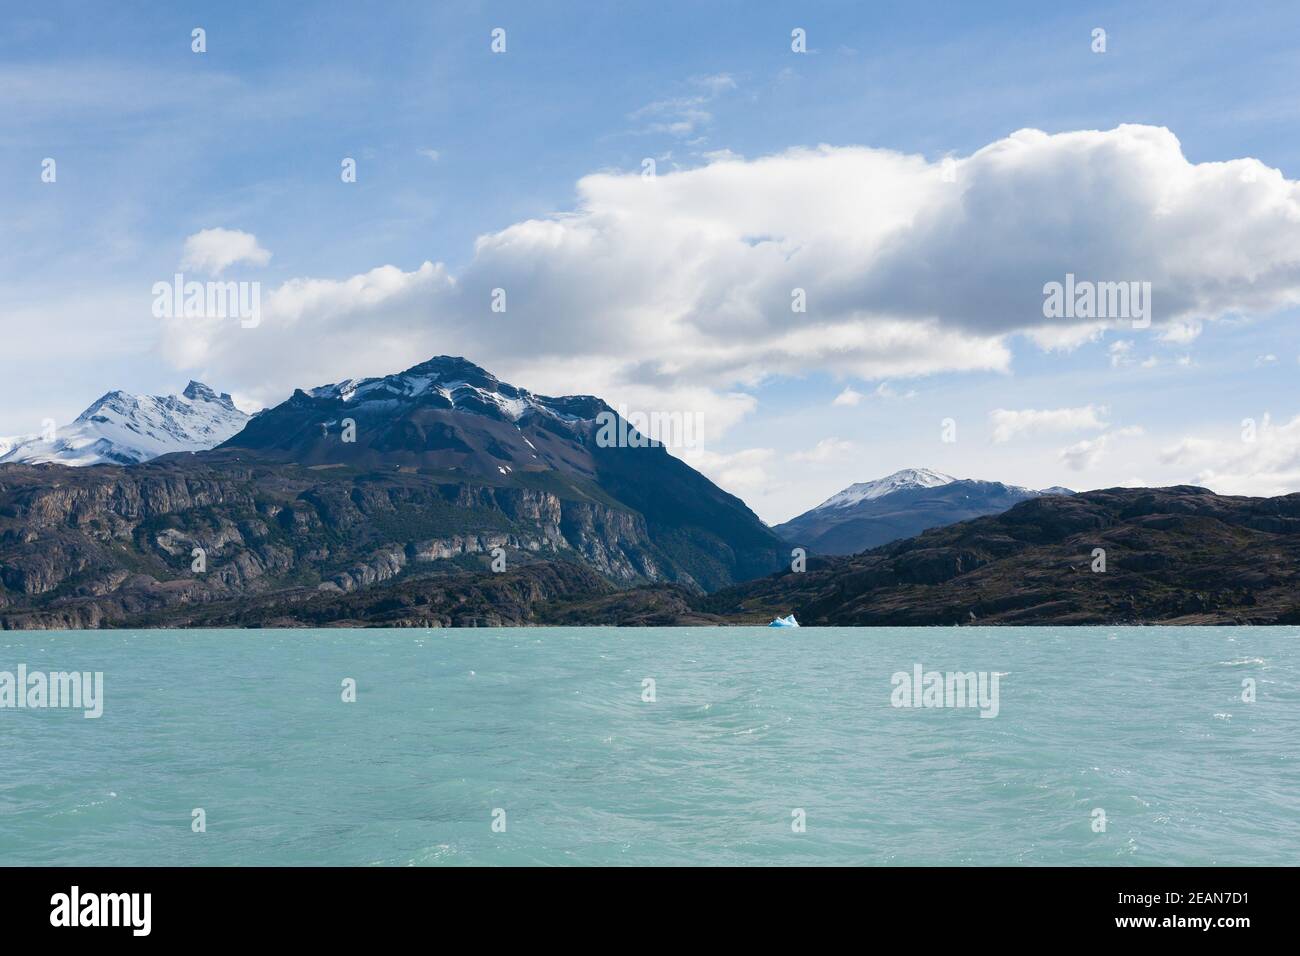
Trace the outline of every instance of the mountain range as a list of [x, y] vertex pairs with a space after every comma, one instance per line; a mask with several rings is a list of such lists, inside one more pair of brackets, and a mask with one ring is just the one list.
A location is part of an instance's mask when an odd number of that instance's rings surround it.
[[1022, 501], [1046, 495], [1073, 494], [1069, 489], [1054, 487], [1042, 491], [991, 481], [959, 479], [923, 468], [898, 471], [882, 479], [852, 485], [812, 509], [772, 529], [783, 538], [813, 553], [839, 555], [856, 553], [936, 527], [1004, 511]]
[[601, 416], [618, 417], [603, 401], [588, 395], [549, 399], [505, 383], [462, 358], [438, 357], [395, 375], [298, 390], [288, 400], [251, 418], [244, 429], [213, 450], [164, 455], [129, 467], [59, 468], [50, 464], [0, 466], [0, 626], [13, 627], [117, 625], [164, 617], [185, 605], [247, 604], [251, 598], [287, 604], [315, 594], [347, 593], [419, 577], [490, 573], [494, 562], [511, 570], [540, 562], [577, 564], [617, 586], [672, 582], [695, 594], [769, 573], [788, 561], [788, 548], [747, 507], [652, 441], [607, 448], [598, 439]]
[[[11, 444], [0, 467], [0, 628], [195, 626], [489, 626], [523, 624], [754, 624], [793, 612], [805, 624], [868, 625], [1206, 623], [1300, 623], [1300, 494], [1266, 499], [1221, 496], [1197, 487], [1041, 491], [911, 469], [849, 487], [793, 521], [769, 529], [745, 505], [651, 441], [606, 441], [631, 429], [594, 396], [547, 397], [507, 384], [465, 359], [442, 356], [395, 374], [298, 390], [282, 403], [248, 419], [227, 396], [195, 382], [180, 396], [138, 397], [111, 391], [53, 440], [26, 437]], [[791, 567], [791, 546], [809, 548], [806, 569]]]
[[1025, 500], [1005, 512], [942, 527], [853, 556], [810, 558], [805, 573], [784, 572], [729, 588], [687, 603], [691, 613], [736, 623], [766, 623], [776, 614], [795, 613], [803, 624], [867, 625], [1044, 624], [1300, 624], [1300, 494], [1263, 498], [1224, 496], [1196, 486], [1165, 488], [1117, 488]]

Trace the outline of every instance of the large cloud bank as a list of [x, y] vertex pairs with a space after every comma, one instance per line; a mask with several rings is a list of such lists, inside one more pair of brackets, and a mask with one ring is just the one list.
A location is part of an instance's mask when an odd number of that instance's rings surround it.
[[[264, 293], [261, 325], [248, 330], [229, 320], [165, 320], [163, 350], [171, 361], [262, 401], [280, 400], [293, 387], [394, 370], [438, 353], [462, 354], [537, 392], [594, 392], [643, 407], [700, 411], [720, 429], [754, 408], [746, 388], [768, 375], [820, 370], [855, 379], [903, 378], [945, 371], [1007, 370], [1010, 334], [1026, 333], [1045, 346], [1074, 345], [1100, 326], [1096, 320], [1045, 319], [1042, 287], [1071, 273], [1083, 280], [1151, 282], [1154, 325], [1146, 334], [1165, 335], [1232, 313], [1269, 311], [1300, 301], [1300, 186], [1253, 159], [1191, 164], [1173, 133], [1163, 128], [1123, 126], [1113, 130], [1052, 134], [1023, 129], [962, 159], [936, 162], [883, 149], [821, 146], [750, 160], [727, 156], [700, 168], [658, 175], [599, 173], [580, 179], [573, 211], [517, 223], [478, 239], [471, 263], [458, 276], [429, 261], [410, 272], [388, 264], [346, 279], [301, 278]], [[492, 311], [494, 289], [505, 291], [505, 312]], [[802, 290], [806, 311], [793, 311], [794, 290]]]

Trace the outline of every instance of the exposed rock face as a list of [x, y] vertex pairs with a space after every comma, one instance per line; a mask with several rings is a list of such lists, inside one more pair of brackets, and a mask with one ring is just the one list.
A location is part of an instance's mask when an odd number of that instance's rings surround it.
[[[317, 467], [434, 472], [454, 477], [461, 487], [543, 488], [555, 491], [567, 500], [559, 523], [561, 537], [597, 569], [620, 580], [675, 580], [710, 589], [773, 571], [789, 557], [779, 538], [742, 503], [654, 443], [612, 447], [601, 440], [602, 424], [615, 414], [606, 403], [592, 396], [543, 397], [504, 382], [464, 358], [440, 356], [396, 374], [296, 391], [289, 400], [255, 417], [221, 449], [263, 461], [285, 461]], [[556, 506], [527, 497], [511, 501], [494, 490], [491, 507], [516, 520], [542, 521], [530, 508]], [[624, 542], [619, 548], [608, 548], [610, 538]], [[456, 506], [473, 506], [475, 502], [458, 498]]]
[[[0, 471], [0, 623], [7, 627], [190, 626], [495, 626], [533, 624], [645, 624], [762, 623], [792, 611], [804, 625], [1102, 624], [1151, 623], [1300, 623], [1300, 494], [1271, 499], [1229, 498], [1198, 488], [1120, 489], [1027, 501], [1004, 513], [935, 530], [852, 557], [811, 558], [805, 573], [782, 573], [704, 595], [656, 541], [641, 515], [552, 492], [533, 493], [399, 475], [338, 475], [273, 467], [268, 475], [238, 463], [182, 478], [132, 471], [115, 479], [140, 483], [105, 494], [75, 487], [40, 487], [16, 471]], [[426, 534], [414, 516], [433, 514], [436, 500], [465, 522], [500, 522], [496, 530]], [[504, 547], [510, 567], [503, 575], [486, 572], [488, 554]], [[210, 548], [207, 574], [189, 571], [193, 547]], [[613, 575], [593, 566], [592, 555], [606, 558]], [[41, 515], [41, 532], [24, 524], [32, 513]], [[1105, 551], [1105, 571], [1097, 571], [1097, 548]]]
[[175, 608], [168, 614], [168, 623], [177, 626], [323, 627], [328, 626], [438, 627], [495, 627], [534, 624], [545, 620], [548, 607], [566, 608], [575, 602], [584, 608], [603, 600], [618, 601], [622, 595], [658, 594], [663, 586], [641, 589], [621, 589], [591, 569], [574, 561], [556, 560], [533, 563], [501, 574], [469, 572], [400, 580], [390, 584], [347, 594], [309, 589], [298, 589], [249, 598], [237, 604], [186, 605]]
[[[270, 618], [277, 600], [295, 604], [306, 594], [335, 595], [359, 608], [371, 606], [359, 595], [417, 578], [486, 570], [505, 556], [508, 570], [539, 561], [578, 562], [614, 587], [672, 582], [693, 591], [713, 589], [775, 570], [783, 561], [784, 545], [746, 506], [652, 442], [637, 441], [612, 447], [599, 436], [611, 409], [594, 396], [544, 397], [507, 384], [464, 359], [442, 356], [393, 375], [296, 391], [290, 399], [249, 419], [247, 426], [216, 450], [165, 455], [143, 464], [76, 469], [53, 465], [0, 465], [0, 627], [86, 627], [164, 623], [192, 607], [258, 601]], [[229, 399], [195, 384], [184, 401], [228, 406]], [[506, 595], [498, 586], [478, 593]]]
[[[408, 473], [304, 468], [290, 464], [244, 462], [229, 453], [169, 458], [130, 468], [67, 469], [55, 466], [0, 468], [0, 627], [100, 627], [165, 619], [176, 606], [210, 604], [304, 588], [349, 595], [413, 576], [488, 569], [494, 549], [503, 549], [509, 569], [538, 560], [577, 560], [617, 585], [671, 581], [698, 590], [700, 568], [710, 584], [722, 547], [711, 547], [706, 533], [693, 548], [672, 537], [657, 543], [645, 515], [615, 501], [591, 483], [555, 482], [555, 489], [490, 484], [487, 479]], [[768, 556], [757, 560], [775, 564], [775, 539]], [[204, 568], [194, 570], [200, 551]]]
[[[695, 609], [754, 624], [793, 611], [802, 624], [867, 625], [1209, 623], [1300, 623], [1300, 493], [1269, 499], [1221, 496], [1202, 488], [1183, 486], [1160, 489], [1118, 489], [1030, 499], [1001, 514], [940, 528], [851, 557], [811, 559], [805, 574], [784, 573], [732, 587], [693, 602]], [[1105, 571], [1100, 568], [1098, 549], [1104, 551]]]

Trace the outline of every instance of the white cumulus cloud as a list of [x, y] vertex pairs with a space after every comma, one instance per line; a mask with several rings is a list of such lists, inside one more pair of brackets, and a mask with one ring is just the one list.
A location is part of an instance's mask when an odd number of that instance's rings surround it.
[[685, 449], [679, 455], [685, 462], [703, 473], [721, 487], [739, 494], [749, 494], [764, 491], [773, 481], [766, 468], [776, 456], [775, 450], [768, 448], [751, 448], [732, 453], [720, 453], [702, 449]]
[[[944, 372], [1010, 371], [1012, 334], [1032, 336], [1044, 348], [1074, 348], [1102, 334], [1096, 320], [1044, 319], [1042, 286], [1072, 273], [1081, 280], [1151, 282], [1154, 334], [1185, 343], [1202, 324], [1227, 314], [1266, 312], [1300, 301], [1300, 186], [1253, 160], [1191, 163], [1167, 128], [1123, 125], [1113, 130], [1059, 133], [1021, 130], [949, 165], [886, 149], [857, 146], [798, 148], [751, 160], [728, 154], [702, 166], [643, 178], [639, 172], [591, 174], [578, 181], [572, 209], [518, 222], [478, 238], [470, 262], [455, 275], [432, 261], [410, 271], [389, 264], [345, 278], [297, 278], [264, 295], [258, 328], [194, 320], [165, 323], [163, 351], [178, 364], [268, 401], [286, 397], [291, 388], [400, 369], [439, 353], [463, 354], [507, 379], [538, 391], [592, 392], [616, 403], [630, 394], [658, 409], [686, 400], [723, 429], [753, 405], [737, 398], [771, 375], [820, 373], [861, 381], [898, 380]], [[265, 262], [269, 255], [250, 234], [207, 229], [187, 242], [187, 260], [215, 272], [238, 261]], [[648, 112], [695, 122], [693, 97], [707, 99], [731, 88], [727, 78], [702, 79], [685, 99]], [[507, 295], [504, 313], [490, 308], [496, 288]], [[1133, 361], [1128, 349], [1114, 354], [1117, 365]], [[852, 404], [850, 388], [836, 402]]]
[[1224, 494], [1271, 496], [1290, 493], [1300, 485], [1300, 414], [1284, 423], [1275, 425], [1266, 413], [1260, 420], [1244, 419], [1239, 431], [1225, 437], [1187, 437], [1161, 450], [1160, 458], [1163, 463], [1180, 465], [1193, 470], [1192, 482]]
[[181, 270], [193, 270], [211, 275], [220, 275], [230, 266], [242, 262], [264, 267], [271, 258], [271, 253], [260, 246], [254, 234], [221, 228], [210, 228], [191, 235], [185, 241]]

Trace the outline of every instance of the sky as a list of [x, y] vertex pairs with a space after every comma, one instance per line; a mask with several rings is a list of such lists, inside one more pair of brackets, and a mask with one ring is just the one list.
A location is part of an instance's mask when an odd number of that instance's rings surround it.
[[[0, 436], [37, 432], [46, 418], [66, 423], [106, 390], [172, 394], [198, 378], [252, 409], [284, 400], [296, 388], [397, 371], [437, 354], [464, 355], [510, 383], [544, 394], [593, 393], [630, 412], [692, 415], [699, 426], [677, 453], [775, 524], [851, 485], [910, 466], [1034, 487], [1199, 484], [1223, 493], [1269, 495], [1300, 491], [1300, 338], [1294, 322], [1300, 302], [1300, 7], [1287, 3], [1072, 4], [1067, 11], [1039, 3], [385, 3], [115, 5], [5, 0], [0, 55]], [[257, 283], [259, 320], [157, 314], [155, 284], [185, 281]], [[1044, 288], [1067, 279], [1149, 288], [1148, 314], [1047, 315]]]

